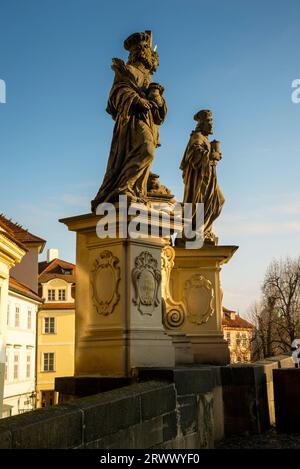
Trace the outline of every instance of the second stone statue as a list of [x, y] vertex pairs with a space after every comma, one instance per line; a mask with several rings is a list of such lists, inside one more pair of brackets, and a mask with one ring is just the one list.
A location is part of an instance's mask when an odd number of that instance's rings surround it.
[[208, 136], [213, 133], [212, 113], [208, 110], [202, 110], [195, 114], [194, 118], [197, 122], [196, 129], [192, 132], [181, 163], [182, 174], [185, 187], [183, 203], [193, 203], [193, 228], [195, 228], [195, 220], [196, 203], [204, 203], [204, 242], [210, 244], [217, 244], [217, 239], [212, 230], [212, 225], [215, 220], [220, 214], [225, 200], [217, 181], [216, 164], [221, 158], [220, 146], [218, 141], [209, 141]]

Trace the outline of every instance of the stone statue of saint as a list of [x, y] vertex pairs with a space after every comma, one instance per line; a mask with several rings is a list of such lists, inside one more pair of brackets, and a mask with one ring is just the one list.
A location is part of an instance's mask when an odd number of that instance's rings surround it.
[[151, 77], [158, 67], [158, 53], [152, 49], [152, 35], [150, 31], [131, 34], [124, 42], [124, 47], [129, 53], [127, 65], [120, 59], [113, 59], [112, 69], [115, 73], [115, 78], [109, 97], [107, 111], [115, 121], [112, 141], [105, 177], [96, 197], [92, 202], [92, 211], [96, 211], [98, 204], [102, 202], [116, 202], [119, 195], [127, 195], [130, 202], [138, 202], [145, 203], [147, 199], [147, 183], [156, 147], [160, 145], [159, 140], [159, 125], [163, 123], [167, 112], [167, 108], [163, 95], [164, 89], [160, 84], [152, 82]]
[[[197, 122], [196, 129], [192, 132], [181, 163], [180, 168], [183, 173], [183, 179], [185, 187], [183, 202], [195, 203], [204, 203], [204, 242], [214, 244], [218, 241], [212, 231], [212, 225], [214, 221], [219, 215], [222, 209], [225, 200], [217, 181], [216, 166], [217, 162], [221, 159], [220, 145], [218, 141], [209, 141], [208, 136], [213, 133], [212, 114], [210, 110], [202, 110], [195, 114], [194, 118]], [[193, 206], [193, 228], [194, 226], [195, 209]]]

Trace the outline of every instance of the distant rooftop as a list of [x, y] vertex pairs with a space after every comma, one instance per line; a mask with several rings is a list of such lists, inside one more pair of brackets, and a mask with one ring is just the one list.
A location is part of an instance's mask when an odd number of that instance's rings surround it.
[[32, 243], [38, 244], [41, 248], [41, 253], [47, 241], [31, 233], [21, 225], [12, 221], [11, 219], [6, 218], [4, 214], [0, 214], [0, 226], [8, 232], [8, 234], [12, 235], [15, 239], [17, 241], [28, 247], [27, 245]]
[[223, 308], [223, 314], [222, 325], [225, 326], [233, 328], [249, 329], [253, 329], [254, 325], [246, 320], [242, 318], [238, 315], [236, 311], [230, 310], [224, 307]]
[[76, 279], [76, 274], [75, 276], [76, 269], [76, 265], [72, 263], [56, 258], [50, 262], [44, 261], [38, 264], [39, 277], [38, 279], [39, 283], [45, 283], [55, 278], [59, 278], [71, 283], [75, 283]]
[[42, 298], [38, 296], [35, 292], [28, 287], [11, 276], [10, 275], [9, 282], [9, 290], [16, 293], [39, 302], [42, 303]]

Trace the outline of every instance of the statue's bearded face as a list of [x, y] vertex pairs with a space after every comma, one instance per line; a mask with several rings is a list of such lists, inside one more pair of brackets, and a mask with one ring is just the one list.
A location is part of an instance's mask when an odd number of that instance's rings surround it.
[[147, 70], [151, 70], [153, 65], [153, 58], [151, 48], [150, 48], [148, 43], [144, 42], [141, 42], [132, 52], [131, 50], [128, 62], [133, 64], [137, 62], [139, 62], [143, 63], [143, 64]]
[[198, 123], [197, 128], [205, 135], [209, 135], [213, 133], [213, 124], [212, 115], [210, 114], [208, 114]]

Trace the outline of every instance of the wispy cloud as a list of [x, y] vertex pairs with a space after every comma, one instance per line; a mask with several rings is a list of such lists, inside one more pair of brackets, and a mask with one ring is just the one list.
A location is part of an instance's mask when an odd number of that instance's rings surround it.
[[295, 194], [284, 194], [282, 197], [278, 195], [275, 200], [264, 200], [258, 206], [257, 202], [253, 204], [253, 208], [246, 208], [241, 212], [224, 213], [216, 223], [219, 235], [232, 235], [236, 236], [243, 235], [261, 236], [273, 234], [281, 235], [282, 234], [291, 234], [300, 232], [300, 193]]
[[62, 195], [62, 200], [67, 206], [71, 206], [76, 207], [89, 209], [90, 205], [90, 201], [91, 197], [74, 194], [71, 193], [67, 193]]

